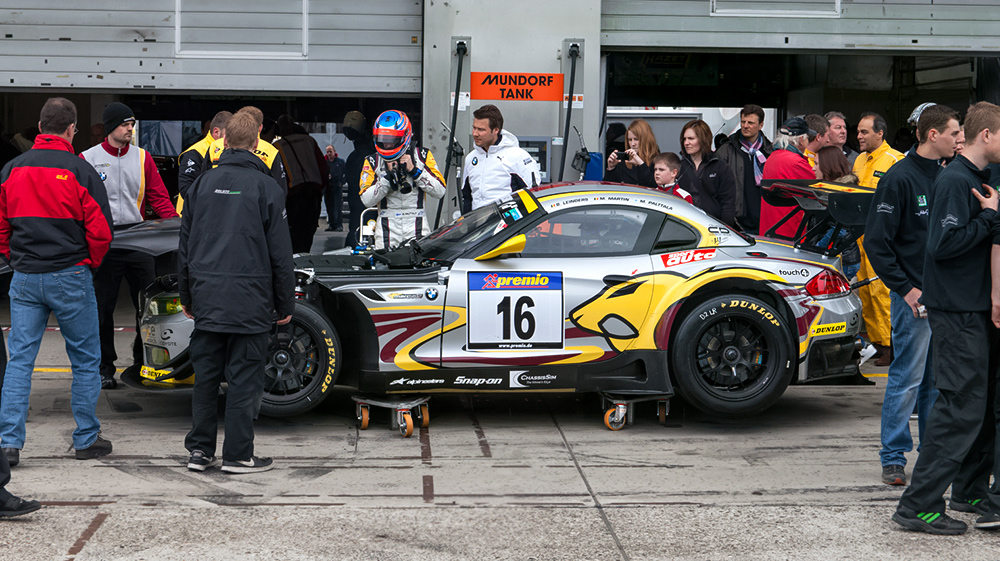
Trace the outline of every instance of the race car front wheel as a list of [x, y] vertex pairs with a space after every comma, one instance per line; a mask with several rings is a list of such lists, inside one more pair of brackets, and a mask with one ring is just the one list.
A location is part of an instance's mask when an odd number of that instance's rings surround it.
[[306, 412], [316, 407], [326, 398], [336, 381], [340, 365], [340, 343], [336, 331], [321, 311], [306, 303], [296, 302], [291, 322], [287, 325], [279, 326], [270, 341], [264, 380], [264, 391], [261, 413], [274, 417], [285, 417]]
[[701, 304], [685, 317], [677, 331], [671, 355], [678, 391], [687, 401], [702, 411], [725, 416], [741, 416], [760, 412], [774, 403], [786, 389], [790, 381], [795, 360], [793, 345], [783, 317], [771, 306], [758, 299], [741, 295], [732, 295], [712, 298]]

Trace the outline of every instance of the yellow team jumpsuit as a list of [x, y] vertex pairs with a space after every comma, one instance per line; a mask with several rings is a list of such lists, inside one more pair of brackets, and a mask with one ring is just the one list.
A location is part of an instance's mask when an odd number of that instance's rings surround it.
[[[858, 290], [863, 306], [863, 316], [869, 338], [873, 344], [887, 346], [891, 344], [890, 292], [880, 279]], [[880, 179], [891, 166], [905, 157], [902, 153], [893, 149], [885, 141], [872, 153], [863, 152], [856, 159], [853, 171], [859, 179], [859, 185], [872, 188], [876, 188]], [[857, 275], [859, 281], [877, 276], [871, 266], [863, 247], [863, 237], [857, 241], [861, 256], [860, 268]]]

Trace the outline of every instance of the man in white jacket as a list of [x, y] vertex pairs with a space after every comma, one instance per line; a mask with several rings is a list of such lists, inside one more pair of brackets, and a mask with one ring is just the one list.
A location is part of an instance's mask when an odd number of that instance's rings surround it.
[[540, 174], [537, 162], [524, 150], [520, 148], [516, 136], [503, 129], [503, 118], [499, 109], [493, 105], [485, 105], [473, 112], [473, 138], [475, 146], [472, 152], [466, 156], [464, 166], [463, 213], [482, 207], [518, 189], [535, 186], [540, 183]]

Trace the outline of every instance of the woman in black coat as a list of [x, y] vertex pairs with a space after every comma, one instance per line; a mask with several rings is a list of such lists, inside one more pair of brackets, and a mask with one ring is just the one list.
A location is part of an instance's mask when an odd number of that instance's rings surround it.
[[735, 204], [736, 182], [731, 170], [711, 149], [712, 137], [710, 127], [703, 120], [694, 120], [685, 124], [682, 130], [680, 139], [682, 147], [681, 167], [678, 182], [679, 186], [691, 194], [695, 205], [714, 217], [735, 228]]
[[652, 159], [659, 154], [659, 149], [652, 129], [647, 121], [639, 119], [634, 121], [629, 125], [626, 135], [626, 139], [628, 159], [623, 162], [614, 151], [610, 154], [606, 163], [605, 181], [623, 183], [655, 188], [656, 184], [652, 168]]

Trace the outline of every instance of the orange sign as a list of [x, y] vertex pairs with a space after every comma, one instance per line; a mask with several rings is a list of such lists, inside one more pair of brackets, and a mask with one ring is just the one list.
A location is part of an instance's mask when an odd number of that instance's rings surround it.
[[471, 98], [482, 100], [518, 100], [541, 101], [563, 101], [563, 74], [513, 73], [478, 72], [471, 72]]

